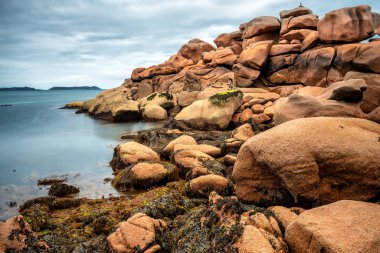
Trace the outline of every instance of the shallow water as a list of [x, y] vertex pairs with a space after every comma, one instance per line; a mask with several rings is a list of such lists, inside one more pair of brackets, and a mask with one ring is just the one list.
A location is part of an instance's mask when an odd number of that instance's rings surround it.
[[112, 177], [112, 171], [107, 164], [112, 157], [113, 149], [120, 141], [120, 136], [127, 131], [133, 132], [158, 126], [159, 124], [141, 122], [117, 124], [91, 118], [85, 114], [74, 114], [75, 110], [58, 109], [70, 101], [82, 101], [93, 97], [100, 91], [18, 91], [16, 92], [0, 92], [0, 104], [9, 104], [13, 106], [0, 107], [0, 219], [7, 218], [17, 213], [17, 207], [9, 207], [10, 201], [15, 201], [19, 206], [26, 200], [34, 197], [46, 195], [48, 187], [37, 187], [38, 179], [52, 176], [67, 177], [68, 183], [79, 187], [81, 191], [78, 196], [95, 198], [111, 194], [115, 196], [119, 193], [108, 183], [103, 182], [105, 178]]

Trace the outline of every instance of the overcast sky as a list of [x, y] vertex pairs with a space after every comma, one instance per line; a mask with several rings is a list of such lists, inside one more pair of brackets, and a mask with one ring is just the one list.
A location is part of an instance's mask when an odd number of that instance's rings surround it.
[[[96, 85], [103, 88], [117, 87], [124, 79], [129, 77], [132, 70], [137, 67], [153, 65], [164, 61], [190, 39], [198, 38], [211, 42], [219, 33], [237, 30], [240, 24], [258, 16], [267, 15], [277, 16], [281, 10], [293, 8], [299, 6], [299, 1], [277, 0], [170, 0], [90, 0], [86, 1], [76, 0], [55, 1], [47, 0], [0, 0], [0, 87], [21, 86], [30, 86], [38, 88], [48, 88], [52, 86]], [[380, 12], [380, 0], [359, 1], [353, 0], [304, 0], [301, 4], [310, 8], [321, 17], [327, 12], [338, 8], [363, 4], [372, 5], [372, 11]]]

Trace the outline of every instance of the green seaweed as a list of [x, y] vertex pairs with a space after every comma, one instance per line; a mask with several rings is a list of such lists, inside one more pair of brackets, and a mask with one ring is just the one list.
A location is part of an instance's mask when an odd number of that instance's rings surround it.
[[209, 101], [214, 105], [221, 105], [226, 102], [229, 98], [236, 97], [237, 97], [243, 94], [242, 93], [240, 90], [232, 89], [234, 90], [229, 90], [217, 93], [209, 97]]
[[150, 101], [154, 99], [156, 97], [157, 93], [158, 92], [156, 92], [152, 94], [147, 97], [147, 100]]

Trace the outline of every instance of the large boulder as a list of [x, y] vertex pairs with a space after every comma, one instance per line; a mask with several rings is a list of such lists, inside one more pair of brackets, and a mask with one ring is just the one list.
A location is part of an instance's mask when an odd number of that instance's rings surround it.
[[213, 46], [206, 42], [202, 40], [198, 39], [193, 39], [181, 47], [179, 51], [183, 57], [192, 60], [194, 64], [198, 63], [198, 61], [202, 59], [202, 53], [214, 50], [216, 49]]
[[286, 205], [313, 206], [332, 202], [343, 199], [349, 199], [366, 201], [376, 198], [380, 190], [380, 182], [377, 176], [380, 172], [380, 147], [379, 143], [380, 129], [379, 124], [363, 119], [319, 117], [315, 118], [303, 118], [290, 121], [280, 125], [254, 136], [242, 145], [232, 172], [232, 177], [236, 187], [236, 195], [240, 200], [261, 205]]
[[290, 74], [289, 78], [291, 79], [289, 83], [301, 83], [305, 85], [314, 86], [327, 87], [327, 77], [328, 71], [331, 65], [335, 55], [335, 50], [331, 47], [327, 47], [325, 48], [315, 49], [307, 51], [298, 56], [293, 69]]
[[244, 28], [242, 38], [245, 39], [251, 38], [253, 37], [261, 34], [270, 32], [280, 30], [281, 26], [279, 21], [276, 17], [268, 16], [261, 16], [263, 17], [258, 17], [253, 19], [249, 22], [244, 25]]
[[372, 253], [379, 252], [380, 248], [380, 207], [378, 204], [368, 203], [357, 201], [343, 200], [331, 204], [308, 210], [299, 215], [297, 219], [287, 227], [285, 238], [292, 252], [296, 253], [313, 252], [329, 252], [333, 253], [350, 252], [364, 252]]
[[318, 26], [318, 30], [320, 39], [328, 43], [337, 42], [357, 42], [361, 41], [370, 37], [374, 31], [373, 22], [371, 12], [371, 7], [367, 5], [362, 5], [360, 6], [344, 8], [332, 11], [325, 14], [324, 18], [319, 21]]
[[296, 17], [304, 15], [312, 14], [314, 12], [308, 8], [301, 6], [293, 9], [281, 11], [280, 14], [281, 19], [292, 17]]
[[380, 74], [380, 54], [378, 53], [380, 50], [380, 41], [375, 41], [367, 43], [363, 44], [360, 44], [360, 47], [358, 52], [354, 60], [353, 59], [353, 64], [357, 67], [365, 70], [365, 72], [372, 72]]
[[364, 73], [351, 71], [351, 72], [346, 73], [344, 80], [357, 79], [361, 79], [365, 80], [367, 86], [367, 90], [364, 92], [363, 103], [360, 108], [366, 113], [368, 113], [372, 111], [380, 106], [380, 74]]
[[365, 81], [362, 79], [352, 79], [344, 81], [337, 82], [325, 89], [323, 88], [315, 87], [318, 91], [314, 96], [312, 93], [304, 92], [307, 88], [298, 89], [298, 94], [293, 94], [288, 97], [279, 99], [275, 105], [274, 116], [274, 121], [275, 125], [298, 118], [326, 116], [331, 117], [356, 117], [361, 118], [365, 116], [360, 108], [363, 97], [363, 94], [367, 88]]
[[241, 54], [240, 55], [238, 62], [247, 67], [255, 69], [261, 69], [264, 65], [265, 63], [271, 47], [273, 43], [273, 41], [261, 41], [263, 42], [258, 42], [250, 45], [247, 49], [243, 50]]
[[160, 106], [155, 104], [147, 104], [142, 110], [142, 117], [144, 120], [151, 121], [157, 121], [166, 119], [168, 117], [167, 112], [167, 111]]
[[218, 93], [213, 95], [207, 99], [201, 100], [196, 101], [189, 106], [183, 109], [175, 118], [176, 120], [184, 123], [191, 127], [199, 129], [225, 129], [229, 124], [231, 120], [233, 114], [241, 105], [243, 96], [241, 91], [237, 90], [229, 90], [227, 91]]
[[90, 106], [88, 109], [89, 114], [95, 117], [100, 118], [111, 120], [120, 121], [125, 121], [138, 119], [139, 115], [139, 110], [137, 102], [132, 100], [130, 89], [123, 86], [120, 87], [104, 91], [98, 94], [94, 100], [91, 100]]
[[226, 47], [231, 46], [235, 44], [241, 44], [241, 42], [242, 32], [239, 30], [234, 32], [228, 33], [223, 33], [221, 34], [213, 41], [217, 47]]
[[158, 252], [161, 248], [159, 245], [155, 244], [156, 236], [156, 232], [163, 233], [166, 228], [166, 223], [162, 220], [158, 219], [154, 219], [142, 213], [137, 213], [126, 221], [119, 223], [116, 231], [107, 237], [108, 244], [110, 251], [114, 253], [143, 252]]
[[132, 187], [136, 189], [147, 189], [153, 186], [163, 185], [169, 182], [173, 181], [177, 179], [178, 175], [177, 169], [172, 165], [168, 163], [160, 162], [140, 162], [124, 169], [118, 173], [112, 181], [112, 184], [117, 190], [122, 191], [128, 190]]
[[114, 121], [118, 122], [129, 121], [138, 120], [140, 117], [140, 113], [138, 105], [138, 102], [133, 100], [128, 100], [123, 104], [119, 106], [114, 106], [112, 109], [112, 116]]
[[136, 142], [129, 142], [120, 144], [114, 149], [114, 153], [112, 161], [110, 163], [114, 171], [121, 170], [132, 164], [143, 161], [159, 161], [160, 159], [159, 155], [154, 151], [150, 148], [146, 146]]

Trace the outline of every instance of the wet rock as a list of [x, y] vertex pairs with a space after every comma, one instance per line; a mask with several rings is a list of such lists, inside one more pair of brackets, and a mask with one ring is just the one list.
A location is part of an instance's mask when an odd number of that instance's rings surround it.
[[221, 195], [229, 195], [232, 193], [233, 187], [232, 183], [227, 179], [222, 176], [210, 174], [206, 175], [195, 178], [189, 181], [186, 188], [187, 195], [192, 196], [199, 196], [208, 197], [209, 194], [213, 191]]
[[155, 238], [157, 232], [164, 231], [166, 227], [166, 223], [162, 220], [157, 220], [150, 217], [142, 213], [138, 213], [133, 216], [126, 221], [119, 224], [117, 229], [114, 233], [107, 237], [108, 244], [110, 248], [111, 252], [132, 252], [136, 251], [143, 252], [150, 249], [155, 246]]
[[189, 106], [183, 109], [175, 118], [178, 121], [183, 122], [187, 125], [194, 128], [199, 129], [225, 129], [228, 125], [231, 120], [233, 114], [236, 110], [241, 104], [242, 98], [242, 92], [238, 90], [228, 90], [230, 91], [222, 92], [218, 93], [210, 97], [206, 100], [200, 100], [195, 102]]
[[218, 198], [214, 201], [210, 201], [210, 206], [202, 205], [192, 209], [184, 215], [179, 216], [172, 222], [170, 231], [162, 239], [163, 243], [161, 245], [164, 252], [182, 252], [186, 253], [197, 252], [203, 253], [210, 252], [235, 252], [237, 249], [233, 245], [238, 239], [242, 233], [243, 227], [239, 222], [239, 214], [245, 211], [244, 206], [240, 203], [236, 201], [236, 198]]
[[108, 248], [106, 236], [102, 235], [98, 236], [97, 236], [85, 242], [83, 242], [77, 245], [76, 246], [72, 252], [73, 253], [99, 253], [108, 252], [109, 249]]
[[337, 42], [358, 42], [368, 38], [371, 36], [374, 30], [372, 18], [371, 13], [371, 7], [367, 5], [360, 5], [360, 6], [344, 8], [332, 11], [325, 14], [324, 18], [319, 21], [318, 26], [318, 31], [320, 39], [328, 43]]
[[68, 185], [64, 183], [60, 183], [62, 184], [53, 184], [50, 188], [48, 194], [50, 196], [60, 197], [64, 197], [68, 195], [73, 194], [79, 193], [79, 188], [78, 188], [74, 186]]
[[114, 155], [112, 161], [109, 163], [114, 171], [120, 170], [128, 166], [128, 165], [143, 161], [159, 161], [160, 159], [159, 155], [154, 151], [148, 147], [136, 142], [129, 142], [123, 143], [118, 145], [114, 150]]
[[342, 199], [350, 199], [367, 201], [376, 197], [380, 187], [375, 175], [380, 172], [379, 157], [375, 155], [379, 152], [378, 137], [380, 130], [378, 124], [362, 119], [338, 118], [317, 117], [292, 120], [252, 137], [241, 148], [231, 176], [236, 186], [236, 194], [239, 200], [246, 201], [262, 205], [286, 205], [311, 206], [329, 203]]
[[346, 200], [335, 202], [335, 203], [305, 211], [292, 223], [286, 228], [286, 240], [292, 252], [329, 252], [376, 252], [380, 244], [380, 233], [379, 229], [380, 225], [380, 208], [377, 204]]
[[41, 185], [45, 185], [43, 186], [57, 184], [63, 183], [67, 181], [67, 178], [65, 177], [62, 178], [58, 177], [50, 177], [52, 178], [47, 178], [39, 179], [37, 184], [40, 186]]

